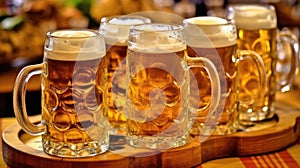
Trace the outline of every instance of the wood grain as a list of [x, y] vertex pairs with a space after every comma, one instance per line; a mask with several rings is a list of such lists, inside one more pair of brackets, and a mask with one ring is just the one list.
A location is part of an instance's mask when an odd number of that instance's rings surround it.
[[[20, 167], [38, 167], [51, 168], [55, 167], [74, 168], [80, 168], [84, 166], [91, 167], [191, 167], [196, 166], [206, 161], [226, 157], [254, 155], [268, 153], [283, 149], [291, 145], [297, 141], [300, 136], [300, 107], [296, 101], [289, 102], [290, 100], [285, 98], [288, 94], [279, 98], [276, 104], [276, 113], [278, 120], [273, 126], [246, 132], [238, 132], [230, 135], [222, 136], [198, 137], [191, 138], [190, 142], [185, 146], [165, 151], [158, 151], [141, 149], [137, 149], [125, 144], [114, 145], [111, 150], [101, 155], [91, 157], [76, 159], [55, 157], [46, 154], [41, 150], [39, 137], [32, 137], [21, 130], [17, 123], [7, 128], [3, 133], [3, 148], [3, 156], [4, 160], [9, 166], [17, 168]], [[36, 116], [33, 120], [39, 121], [40, 116]]]

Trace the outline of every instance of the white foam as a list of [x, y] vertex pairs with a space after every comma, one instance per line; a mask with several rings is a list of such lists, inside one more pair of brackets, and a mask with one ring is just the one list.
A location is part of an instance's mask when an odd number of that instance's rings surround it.
[[76, 53], [72, 52], [54, 51], [45, 51], [44, 56], [50, 59], [56, 60], [67, 61], [73, 61], [88, 60], [99, 59], [105, 56], [106, 52], [102, 50], [97, 50], [99, 51], [82, 52]]
[[[253, 30], [262, 29], [269, 29], [276, 28], [277, 24], [276, 14], [274, 9], [269, 9], [265, 7], [256, 5], [238, 5], [233, 7], [234, 11], [234, 13], [229, 13], [228, 17], [234, 19], [237, 27], [239, 29]], [[229, 10], [233, 10], [231, 9], [229, 8]]]
[[228, 22], [225, 19], [217, 17], [209, 16], [205, 16], [207, 17], [195, 17], [187, 19], [185, 19], [185, 22], [187, 22], [198, 25], [198, 24], [201, 25], [216, 25], [225, 24]]
[[100, 26], [100, 30], [101, 34], [103, 34], [105, 38], [105, 42], [110, 45], [126, 46], [128, 41], [128, 38], [131, 26], [136, 25], [147, 23], [151, 23], [150, 19], [143, 17], [137, 16], [123, 15], [125, 16], [115, 17], [107, 21], [106, 20], [110, 18], [104, 18], [103, 20], [107, 22], [102, 22]]
[[98, 35], [94, 32], [85, 30], [62, 30], [54, 32], [50, 35], [50, 39], [45, 46], [45, 56], [52, 59], [59, 60], [66, 60], [70, 61], [83, 60], [88, 60], [100, 58], [105, 55], [105, 48], [104, 39]]
[[142, 20], [137, 18], [133, 18], [127, 17], [129, 18], [114, 18], [109, 21], [109, 23], [113, 24], [122, 25], [133, 25], [142, 24], [145, 22]]
[[136, 52], [147, 53], [161, 54], [162, 53], [173, 53], [182, 51], [186, 49], [186, 45], [161, 45], [157, 46], [150, 46], [152, 47], [146, 46], [141, 46], [128, 48], [131, 50]]
[[184, 22], [187, 38], [187, 44], [192, 47], [208, 48], [223, 47], [235, 45], [237, 42], [237, 37], [235, 27], [235, 25], [222, 18], [209, 16], [203, 16], [201, 17], [195, 17], [187, 19], [184, 20]]
[[137, 52], [154, 53], [161, 53], [176, 52], [181, 51], [186, 49], [186, 45], [184, 41], [174, 38], [176, 37], [171, 37], [162, 33], [156, 32], [146, 32], [144, 33], [139, 35], [134, 43], [129, 42], [129, 44], [128, 48], [132, 50]]
[[58, 37], [90, 37], [95, 36], [97, 35], [93, 32], [85, 30], [60, 30], [62, 31], [57, 31], [52, 33], [51, 36]]

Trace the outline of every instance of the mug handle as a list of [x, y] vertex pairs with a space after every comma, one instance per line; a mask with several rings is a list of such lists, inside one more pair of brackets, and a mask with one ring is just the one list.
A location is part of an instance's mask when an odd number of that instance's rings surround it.
[[[254, 51], [250, 50], [237, 50], [237, 55], [238, 59], [237, 64], [238, 68], [239, 66], [243, 66], [239, 63], [249, 57], [256, 66], [258, 71], [258, 79], [259, 81], [257, 93], [254, 98], [249, 101], [252, 103], [248, 103], [248, 105], [245, 101], [241, 101], [238, 97], [238, 104], [240, 105], [239, 108], [243, 107], [243, 105], [247, 104], [247, 106], [246, 106], [247, 108], [249, 104], [253, 104], [251, 105], [256, 106], [264, 97], [266, 91], [266, 87], [267, 85], [266, 80], [267, 76], [266, 71], [263, 60], [262, 59], [260, 55]], [[243, 80], [242, 78], [241, 80]]]
[[40, 123], [36, 124], [32, 123], [29, 118], [28, 115], [26, 108], [25, 100], [25, 96], [28, 82], [31, 77], [35, 75], [41, 75], [44, 64], [35, 64], [37, 65], [32, 65], [24, 67], [19, 73], [16, 79], [13, 92], [13, 106], [15, 115], [18, 122], [22, 129], [28, 133], [32, 135], [40, 135], [45, 133], [45, 129], [46, 127], [45, 123], [41, 121]]
[[211, 81], [211, 99], [210, 106], [209, 115], [216, 115], [217, 117], [221, 117], [222, 112], [220, 112], [216, 111], [217, 108], [220, 102], [221, 96], [221, 87], [219, 75], [217, 70], [215, 66], [208, 58], [202, 57], [189, 57], [187, 56], [186, 60], [189, 68], [196, 67], [205, 67], [209, 77]]
[[[298, 73], [299, 67], [299, 42], [297, 38], [289, 29], [285, 27], [278, 33], [279, 35], [277, 41], [277, 60], [276, 67], [277, 88], [279, 90], [282, 92], [286, 92], [291, 90], [293, 83], [295, 78]], [[287, 64], [286, 61], [288, 62], [288, 66], [284, 66], [282, 65]], [[284, 64], [279, 64], [281, 60]], [[286, 70], [286, 67], [289, 67], [289, 70]]]

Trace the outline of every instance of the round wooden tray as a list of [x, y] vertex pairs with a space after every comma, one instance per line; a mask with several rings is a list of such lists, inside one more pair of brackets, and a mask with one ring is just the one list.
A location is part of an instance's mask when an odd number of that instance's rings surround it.
[[[185, 146], [164, 151], [158, 151], [133, 148], [125, 143], [124, 137], [113, 137], [109, 151], [103, 154], [96, 156], [84, 158], [63, 158], [51, 156], [43, 152], [41, 145], [41, 140], [40, 136], [34, 137], [22, 131], [17, 123], [9, 127], [4, 131], [2, 136], [3, 141], [2, 145], [4, 161], [10, 166], [15, 168], [22, 167], [38, 167], [49, 168], [58, 167], [71, 168], [94, 167], [192, 167], [213, 159], [228, 157], [252, 155], [267, 153], [276, 151], [287, 147], [296, 142], [300, 135], [300, 108], [281, 102], [276, 103], [276, 114], [278, 118], [275, 123], [272, 121], [266, 124], [257, 124], [252, 131], [244, 132], [238, 132], [231, 135], [221, 136], [199, 137], [191, 138], [190, 142]], [[40, 116], [36, 116], [33, 120], [39, 121]]]

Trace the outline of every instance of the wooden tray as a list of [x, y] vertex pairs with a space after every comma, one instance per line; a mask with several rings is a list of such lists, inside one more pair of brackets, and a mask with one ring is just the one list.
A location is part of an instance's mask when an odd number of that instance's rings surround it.
[[[285, 148], [296, 142], [300, 135], [300, 108], [279, 101], [276, 106], [276, 113], [278, 121], [265, 124], [258, 124], [253, 131], [245, 132], [238, 132], [231, 135], [223, 136], [197, 137], [192, 138], [190, 142], [185, 146], [165, 151], [157, 151], [141, 149], [137, 149], [129, 146], [124, 142], [124, 137], [114, 137], [114, 142], [111, 146], [111, 150], [101, 155], [91, 157], [76, 159], [54, 157], [46, 154], [42, 151], [41, 144], [41, 138], [29, 135], [20, 129], [19, 125], [15, 124], [7, 128], [3, 133], [3, 141], [2, 145], [4, 161], [10, 166], [15, 168], [22, 167], [41, 167], [46, 168], [61, 167], [68, 168], [97, 167], [193, 167], [207, 161], [219, 158], [241, 156], [261, 154], [272, 152]], [[41, 118], [38, 116], [33, 119], [37, 121]]]

